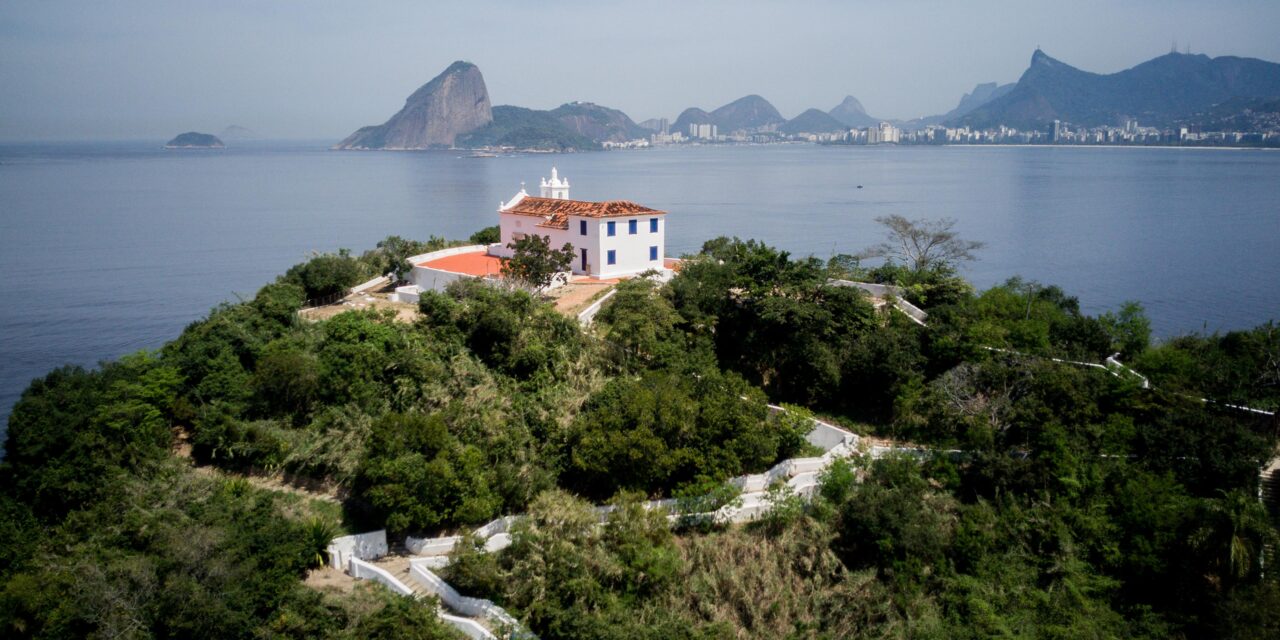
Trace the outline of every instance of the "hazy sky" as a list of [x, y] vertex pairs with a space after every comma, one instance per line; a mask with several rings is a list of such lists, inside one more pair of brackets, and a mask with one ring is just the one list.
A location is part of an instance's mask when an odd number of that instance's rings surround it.
[[0, 139], [163, 138], [185, 130], [217, 131], [235, 123], [272, 137], [341, 138], [362, 125], [380, 123], [402, 106], [405, 97], [458, 58], [480, 66], [494, 103], [547, 109], [572, 100], [586, 100], [622, 109], [637, 120], [676, 115], [688, 105], [710, 109], [748, 93], [761, 93], [788, 118], [811, 106], [829, 110], [847, 94], [858, 96], [872, 116], [906, 118], [944, 112], [977, 82], [1017, 80], [1037, 44], [1054, 57], [1089, 71], [1114, 72], [1168, 51], [1173, 38], [1209, 55], [1238, 55], [1280, 61], [1280, 0], [1135, 0], [1127, 2], [949, 1], [914, 0], [845, 2], [662, 1], [414, 2], [116, 1], [0, 0]]

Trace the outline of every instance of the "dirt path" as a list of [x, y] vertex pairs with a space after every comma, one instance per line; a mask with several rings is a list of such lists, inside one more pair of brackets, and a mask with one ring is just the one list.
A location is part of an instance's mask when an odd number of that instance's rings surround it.
[[616, 280], [590, 280], [572, 281], [552, 291], [549, 295], [553, 298], [556, 310], [562, 314], [574, 317], [589, 305], [595, 299], [615, 286]]
[[392, 301], [391, 296], [395, 289], [389, 284], [367, 292], [351, 294], [332, 304], [300, 310], [297, 315], [302, 319], [313, 322], [328, 319], [346, 311], [370, 309], [391, 310], [395, 312], [397, 321], [411, 323], [420, 316], [416, 305]]

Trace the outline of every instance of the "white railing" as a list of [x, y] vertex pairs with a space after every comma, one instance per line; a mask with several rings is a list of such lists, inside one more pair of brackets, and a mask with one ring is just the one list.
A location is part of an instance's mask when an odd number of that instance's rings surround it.
[[489, 600], [464, 596], [436, 574], [423, 561], [413, 559], [410, 563], [409, 575], [411, 579], [418, 583], [426, 592], [438, 597], [440, 601], [451, 609], [467, 617], [488, 619], [499, 625], [514, 629], [519, 627], [519, 622], [502, 608]]

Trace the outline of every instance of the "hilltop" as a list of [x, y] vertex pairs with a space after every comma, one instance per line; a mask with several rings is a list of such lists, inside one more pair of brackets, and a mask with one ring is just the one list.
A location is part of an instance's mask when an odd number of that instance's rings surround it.
[[[1062, 289], [1015, 280], [977, 293], [944, 260], [864, 266], [851, 256], [797, 258], [754, 240], [710, 239], [666, 284], [641, 278], [621, 282], [588, 327], [562, 315], [537, 295], [468, 279], [422, 294], [413, 322], [386, 310], [352, 307], [314, 323], [298, 315], [305, 300], [344, 290], [377, 274], [409, 268], [405, 258], [458, 243], [391, 237], [362, 254], [324, 254], [291, 268], [248, 300], [217, 306], [158, 351], [142, 351], [90, 370], [66, 366], [32, 382], [12, 412], [0, 474], [0, 627], [13, 637], [456, 639], [437, 600], [407, 597], [322, 570], [330, 541], [345, 533], [383, 530], [393, 543], [466, 531], [499, 518], [500, 535], [456, 537], [440, 576], [465, 596], [489, 599], [540, 638], [797, 638], [1038, 636], [1105, 638], [1272, 637], [1280, 621], [1280, 580], [1270, 568], [1280, 536], [1259, 494], [1260, 468], [1275, 472], [1276, 418], [1230, 405], [1280, 410], [1274, 378], [1280, 335], [1274, 324], [1222, 335], [1185, 336], [1152, 346], [1147, 318], [1136, 304], [1091, 317]], [[859, 436], [857, 447], [810, 442], [812, 409]], [[928, 321], [874, 303], [851, 279], [902, 293]], [[734, 525], [699, 516], [733, 504], [749, 490], [758, 507], [755, 521]], [[1146, 379], [1108, 363], [1115, 353]], [[671, 498], [661, 509], [644, 508], [651, 498]], [[383, 566], [406, 573], [403, 555]], [[468, 617], [487, 607], [466, 600]]]
[[1057, 119], [1085, 126], [1120, 125], [1129, 117], [1150, 126], [1167, 126], [1176, 120], [1235, 98], [1264, 98], [1280, 96], [1280, 64], [1249, 58], [1226, 56], [1214, 58], [1200, 54], [1169, 53], [1120, 72], [1104, 75], [1084, 71], [1055, 59], [1037, 48], [1028, 68], [1011, 90], [964, 115], [950, 120], [950, 124], [987, 128], [1003, 125], [1024, 129], [1044, 129]]

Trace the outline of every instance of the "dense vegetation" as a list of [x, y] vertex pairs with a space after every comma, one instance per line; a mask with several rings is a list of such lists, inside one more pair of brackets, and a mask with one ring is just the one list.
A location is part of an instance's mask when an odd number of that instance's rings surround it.
[[[351, 311], [318, 323], [299, 322], [297, 307], [378, 274], [407, 271], [406, 257], [449, 244], [390, 238], [368, 253], [318, 256], [263, 288], [252, 300], [218, 307], [159, 352], [135, 354], [92, 371], [64, 368], [32, 383], [12, 413], [0, 477], [0, 628], [13, 637], [448, 637], [429, 607], [371, 589], [341, 596], [309, 589], [300, 581], [338, 532], [386, 527], [393, 535], [461, 530], [505, 513], [530, 512], [501, 554], [480, 554], [474, 540], [458, 549], [448, 577], [467, 593], [492, 597], [545, 638], [914, 637], [1274, 637], [1280, 629], [1280, 587], [1271, 557], [1277, 529], [1256, 497], [1259, 465], [1275, 453], [1277, 419], [1223, 405], [1280, 409], [1280, 331], [1273, 325], [1222, 335], [1180, 337], [1151, 347], [1147, 321], [1136, 304], [1093, 318], [1059, 288], [1015, 280], [978, 294], [956, 277], [953, 264], [861, 266], [855, 258], [798, 259], [756, 242], [714, 239], [665, 286], [641, 278], [622, 283], [589, 332], [530, 294], [466, 281], [422, 297], [417, 322], [399, 322], [389, 313]], [[736, 476], [806, 452], [803, 422], [765, 412], [765, 399], [808, 407], [862, 432], [960, 452], [925, 459], [857, 460], [831, 468], [812, 503], [776, 490], [769, 517], [750, 527], [670, 530], [664, 517], [638, 506], [648, 497], [702, 495]], [[830, 283], [835, 276], [895, 283], [930, 313], [928, 328], [872, 304], [859, 290]], [[276, 473], [326, 485], [346, 497], [342, 504], [257, 488], [242, 475]], [[1048, 358], [1097, 362], [1117, 352], [1152, 382]], [[618, 505], [602, 528], [589, 503]]]

